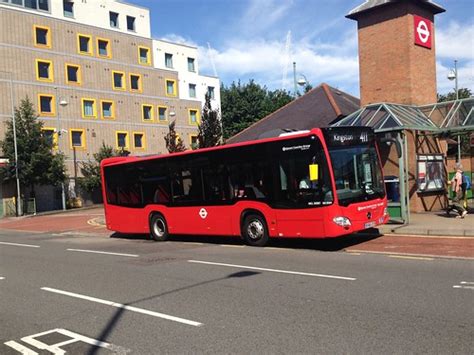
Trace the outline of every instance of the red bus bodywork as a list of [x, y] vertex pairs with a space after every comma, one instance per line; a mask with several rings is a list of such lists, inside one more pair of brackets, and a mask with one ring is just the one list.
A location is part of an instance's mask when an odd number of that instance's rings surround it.
[[[265, 203], [247, 200], [238, 201], [231, 205], [171, 207], [159, 204], [150, 204], [142, 208], [132, 208], [114, 205], [107, 203], [104, 173], [104, 167], [141, 161], [166, 158], [172, 156], [199, 154], [203, 152], [255, 144], [254, 141], [178, 153], [145, 157], [121, 157], [105, 159], [101, 164], [103, 195], [106, 223], [108, 230], [124, 233], [150, 233], [149, 222], [151, 214], [158, 212], [165, 216], [170, 234], [187, 235], [218, 235], [241, 236], [241, 229], [242, 217], [245, 212], [251, 210], [260, 212], [266, 220], [270, 237], [325, 238], [345, 235], [386, 223], [389, 217], [387, 213], [387, 197], [361, 202], [353, 203], [347, 206], [339, 206], [337, 194], [334, 194], [334, 202], [328, 206], [320, 206], [316, 208], [294, 209], [274, 209]], [[324, 147], [326, 158], [330, 166], [331, 161], [321, 129], [314, 129], [306, 133], [292, 135], [291, 138], [305, 137], [311, 135], [318, 137]], [[344, 216], [350, 219], [352, 225], [343, 227], [333, 222], [333, 217]], [[288, 137], [280, 137], [258, 140], [259, 143], [288, 139]], [[333, 191], [336, 191], [333, 171], [331, 167], [330, 172]]]

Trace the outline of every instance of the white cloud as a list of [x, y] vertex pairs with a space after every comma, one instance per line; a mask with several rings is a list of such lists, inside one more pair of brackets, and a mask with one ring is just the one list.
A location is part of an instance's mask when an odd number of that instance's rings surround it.
[[436, 46], [437, 56], [443, 58], [449, 58], [461, 60], [464, 59], [474, 61], [474, 23], [461, 25], [456, 22], [452, 22], [445, 28], [438, 28], [436, 34]]
[[251, 0], [249, 6], [241, 17], [241, 19], [238, 24], [239, 28], [247, 33], [259, 33], [277, 24], [280, 20], [285, 21], [284, 17], [288, 15], [289, 10], [293, 5], [293, 0], [286, 1], [276, 0]]
[[162, 40], [174, 43], [182, 44], [195, 47], [199, 47], [197, 46], [199, 45], [190, 39], [185, 38], [177, 34], [171, 33], [172, 34], [167, 34], [163, 37], [161, 38]]

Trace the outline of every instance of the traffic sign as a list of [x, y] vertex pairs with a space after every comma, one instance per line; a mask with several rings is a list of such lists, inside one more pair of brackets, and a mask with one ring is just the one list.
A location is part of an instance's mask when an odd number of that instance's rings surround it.
[[422, 17], [414, 15], [414, 28], [415, 44], [423, 47], [431, 49], [432, 45], [432, 30], [433, 26], [431, 21]]

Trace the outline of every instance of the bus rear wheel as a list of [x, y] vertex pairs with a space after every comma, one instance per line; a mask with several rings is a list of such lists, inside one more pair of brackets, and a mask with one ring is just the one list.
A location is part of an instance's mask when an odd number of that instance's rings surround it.
[[167, 240], [169, 235], [168, 232], [167, 224], [165, 218], [160, 214], [154, 214], [150, 219], [150, 234], [152, 239], [156, 241], [163, 241]]
[[263, 246], [267, 244], [269, 238], [267, 226], [264, 218], [257, 214], [251, 214], [245, 217], [242, 227], [242, 236], [244, 240], [248, 245], [255, 246]]

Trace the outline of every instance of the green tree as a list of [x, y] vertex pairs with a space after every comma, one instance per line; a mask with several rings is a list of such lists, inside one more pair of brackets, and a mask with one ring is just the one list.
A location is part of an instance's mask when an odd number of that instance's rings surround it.
[[[66, 177], [64, 159], [64, 155], [53, 151], [54, 143], [52, 139], [43, 134], [42, 128], [44, 123], [38, 120], [31, 101], [27, 97], [21, 101], [19, 107], [15, 109], [16, 132], [18, 160], [18, 171], [20, 186], [22, 190], [26, 187], [31, 187], [31, 197], [35, 197], [35, 186], [40, 185], [49, 185], [58, 186], [65, 181]], [[9, 161], [8, 165], [1, 169], [0, 173], [4, 180], [11, 180], [16, 178], [15, 173], [14, 139], [13, 134], [13, 119], [6, 122], [6, 131], [4, 140], [0, 142], [4, 155]]]
[[100, 164], [103, 159], [121, 155], [119, 151], [114, 150], [111, 146], [109, 146], [102, 142], [102, 145], [98, 152], [93, 154], [94, 160], [90, 160], [82, 163], [80, 168], [84, 178], [78, 179], [78, 183], [81, 188], [87, 191], [91, 192], [97, 189], [101, 188]]
[[262, 118], [275, 111], [293, 100], [292, 96], [286, 91], [282, 90], [270, 91], [263, 87], [250, 80], [248, 84], [241, 85], [240, 80], [237, 84], [234, 82], [228, 87], [221, 86], [221, 105], [223, 132], [225, 138], [228, 138], [236, 134]]
[[169, 124], [169, 131], [165, 137], [164, 136], [166, 147], [169, 153], [181, 152], [186, 150], [186, 148], [182, 140], [177, 134], [175, 128], [176, 121], [174, 121]]
[[[438, 102], [443, 102], [456, 100], [456, 91], [454, 88], [454, 90], [446, 94], [439, 94], [438, 92]], [[461, 99], [468, 98], [472, 96], [472, 93], [470, 89], [466, 88], [462, 88], [458, 89], [458, 95], [459, 99]]]
[[207, 93], [205, 97], [205, 102], [202, 113], [201, 121], [198, 127], [198, 140], [199, 148], [203, 148], [216, 146], [222, 144], [222, 128], [218, 110], [213, 110], [211, 106], [210, 97]]

